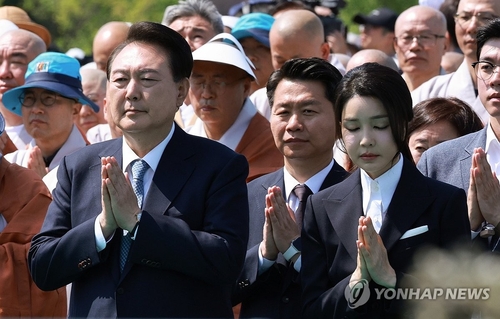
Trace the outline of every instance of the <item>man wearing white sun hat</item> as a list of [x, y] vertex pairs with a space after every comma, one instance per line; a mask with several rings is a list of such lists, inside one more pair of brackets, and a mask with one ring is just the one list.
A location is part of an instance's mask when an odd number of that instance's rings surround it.
[[218, 141], [246, 157], [249, 163], [250, 170], [247, 182], [259, 176], [276, 170], [283, 166], [283, 158], [274, 143], [268, 120], [258, 113], [254, 105], [248, 98], [251, 82], [255, 80], [252, 62], [246, 57], [243, 49], [238, 41], [230, 34], [223, 33], [216, 36], [204, 45], [193, 52], [194, 67], [190, 79], [189, 97], [198, 118], [193, 126], [187, 130], [190, 134], [209, 138]]

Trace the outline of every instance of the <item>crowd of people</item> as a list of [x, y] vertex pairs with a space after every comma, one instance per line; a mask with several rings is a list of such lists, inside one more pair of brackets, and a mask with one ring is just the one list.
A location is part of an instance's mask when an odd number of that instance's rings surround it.
[[[390, 297], [380, 291], [439, 288], [456, 283], [442, 281], [432, 288], [431, 271], [441, 272], [424, 253], [430, 247], [435, 260], [447, 260], [451, 254], [484, 256], [489, 266], [481, 271], [497, 271], [500, 228], [500, 53], [500, 2], [496, 0], [452, 0], [424, 2], [398, 13], [386, 7], [353, 16], [353, 22], [360, 25], [360, 44], [350, 43], [344, 23], [336, 16], [344, 1], [268, 1], [247, 1], [230, 9], [232, 16], [222, 16], [211, 0], [183, 0], [166, 8], [162, 21], [106, 21], [93, 37], [93, 61], [80, 60], [68, 53], [50, 51], [51, 33], [19, 7], [0, 6], [0, 318], [38, 317], [69, 318], [397, 318], [417, 316], [419, 302]], [[470, 300], [455, 318], [494, 317], [499, 291], [492, 289], [485, 300]], [[462, 276], [477, 278], [476, 267], [463, 268]], [[451, 304], [443, 297], [435, 302], [442, 307]]]

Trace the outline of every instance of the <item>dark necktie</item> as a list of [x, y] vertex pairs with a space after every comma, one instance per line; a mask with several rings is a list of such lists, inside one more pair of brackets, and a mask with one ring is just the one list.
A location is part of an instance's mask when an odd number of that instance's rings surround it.
[[[143, 177], [149, 166], [144, 160], [140, 159], [134, 161], [131, 166], [132, 174], [132, 187], [137, 198], [138, 205], [141, 209], [144, 195], [144, 186]], [[125, 265], [132, 242], [132, 235], [130, 232], [122, 237], [121, 249], [120, 254], [120, 268], [122, 271]]]
[[312, 194], [312, 192], [307, 185], [303, 184], [298, 184], [292, 190], [297, 197], [299, 201], [298, 207], [297, 208], [295, 212], [295, 216], [296, 222], [300, 229], [302, 228], [302, 224], [303, 216], [305, 209], [307, 197]]

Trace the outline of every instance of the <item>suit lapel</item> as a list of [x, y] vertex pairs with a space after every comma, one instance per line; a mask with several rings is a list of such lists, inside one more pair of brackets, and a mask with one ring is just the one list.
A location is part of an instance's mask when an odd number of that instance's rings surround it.
[[320, 188], [320, 190], [322, 190], [338, 183], [344, 180], [348, 174], [335, 160], [332, 168], [329, 172], [325, 179]]
[[481, 130], [479, 134], [476, 134], [474, 138], [470, 140], [468, 144], [464, 148], [463, 156], [459, 159], [460, 167], [461, 174], [463, 183], [463, 188], [467, 191], [470, 181], [470, 170], [472, 161], [471, 157], [474, 151], [474, 148], [481, 147], [485, 150], [486, 142], [486, 134], [487, 126]]
[[195, 154], [195, 151], [188, 147], [189, 143], [189, 136], [176, 125], [174, 134], [164, 151], [160, 160], [148, 193], [146, 195], [143, 210], [150, 212], [165, 212], [193, 172], [195, 165], [188, 159]]
[[411, 229], [416, 220], [423, 214], [435, 198], [429, 192], [425, 178], [419, 172], [410, 161], [404, 159], [402, 174], [388, 209], [379, 233], [384, 243], [385, 248], [389, 251], [407, 230]]
[[360, 181], [360, 174], [359, 169], [345, 180], [341, 187], [336, 187], [324, 203], [327, 215], [339, 239], [352, 258], [356, 261], [357, 257], [357, 249], [356, 245], [357, 235], [357, 228], [359, 217], [363, 215], [362, 202], [362, 189]]
[[283, 191], [284, 191], [284, 168], [282, 168], [274, 172], [267, 174], [265, 179], [263, 180], [261, 186], [266, 190], [266, 194], [268, 188], [274, 186], [279, 186], [282, 191], [285, 198], [287, 198], [286, 197]]

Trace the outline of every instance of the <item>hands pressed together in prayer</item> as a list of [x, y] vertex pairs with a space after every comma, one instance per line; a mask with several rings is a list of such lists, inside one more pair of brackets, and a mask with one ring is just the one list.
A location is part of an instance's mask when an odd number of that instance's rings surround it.
[[[263, 231], [263, 240], [261, 243], [259, 248], [263, 257], [269, 260], [276, 260], [277, 256], [279, 252], [284, 253], [289, 248], [292, 241], [298, 237], [300, 237], [300, 230], [296, 222], [294, 213], [285, 201], [281, 189], [277, 186], [269, 187], [266, 197], [265, 220]], [[300, 256], [297, 254], [290, 260], [293, 262]]]
[[492, 172], [491, 168], [486, 158], [486, 154], [482, 148], [475, 148], [472, 157], [472, 163], [470, 171], [470, 180], [467, 199], [468, 203], [469, 217], [471, 229], [475, 231], [479, 229], [481, 225], [484, 221], [496, 226], [500, 223], [500, 213], [499, 209], [500, 201], [500, 186], [495, 172]]
[[39, 147], [35, 146], [29, 150], [29, 156], [28, 160], [27, 165], [28, 168], [35, 171], [39, 176], [43, 178], [48, 172], [49, 171], [47, 167], [46, 166], [42, 153]]
[[102, 196], [102, 211], [99, 216], [99, 221], [105, 238], [109, 238], [117, 228], [119, 228], [130, 231], [133, 229], [138, 220], [138, 215], [141, 211], [137, 203], [137, 199], [126, 172], [125, 175], [114, 157], [104, 157], [100, 160], [102, 165], [101, 170], [102, 182], [101, 186]]
[[362, 279], [370, 281], [372, 280], [383, 287], [394, 288], [396, 284], [396, 274], [389, 262], [387, 252], [381, 238], [374, 228], [370, 217], [361, 216], [359, 219], [358, 229], [357, 252], [357, 266], [351, 277], [350, 285], [352, 286]]

